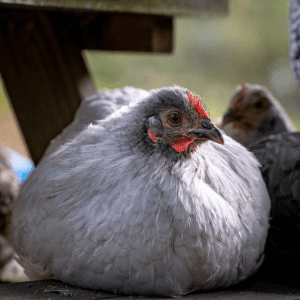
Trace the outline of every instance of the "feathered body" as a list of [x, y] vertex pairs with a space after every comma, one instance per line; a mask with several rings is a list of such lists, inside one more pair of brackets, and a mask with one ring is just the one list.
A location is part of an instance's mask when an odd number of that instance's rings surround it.
[[76, 114], [72, 123], [64, 129], [62, 133], [52, 140], [45, 152], [42, 159], [54, 151], [60, 146], [70, 140], [74, 139], [77, 134], [86, 128], [86, 126], [90, 124], [96, 124], [98, 120], [101, 120], [109, 116], [123, 107], [136, 104], [140, 100], [148, 96], [149, 95], [149, 91], [132, 87], [126, 87], [121, 90], [120, 89], [110, 90], [105, 90], [94, 95], [84, 100], [81, 104]]
[[286, 284], [299, 286], [299, 280], [295, 273], [299, 270], [300, 264], [300, 132], [286, 132], [261, 139], [257, 142], [251, 143], [248, 147], [255, 155], [262, 165], [261, 171], [267, 187], [271, 200], [270, 227], [265, 250], [266, 256], [261, 275], [265, 279]]
[[[166, 132], [158, 132], [160, 117], [167, 109], [177, 109], [193, 118], [193, 107], [188, 97], [189, 91], [178, 87], [150, 91], [150, 95], [130, 107], [124, 108], [94, 125], [90, 125], [70, 141], [64, 144], [42, 161], [23, 186], [14, 208], [12, 225], [15, 248], [23, 262], [27, 274], [31, 279], [55, 278], [76, 286], [125, 294], [177, 296], [196, 290], [202, 290], [230, 285], [245, 279], [258, 269], [263, 259], [263, 251], [268, 228], [270, 201], [258, 167], [258, 162], [250, 152], [227, 136], [224, 136], [224, 146], [204, 139], [187, 146], [186, 151], [178, 150], [177, 146], [165, 143], [171, 138]], [[206, 119], [203, 112], [200, 120]]]

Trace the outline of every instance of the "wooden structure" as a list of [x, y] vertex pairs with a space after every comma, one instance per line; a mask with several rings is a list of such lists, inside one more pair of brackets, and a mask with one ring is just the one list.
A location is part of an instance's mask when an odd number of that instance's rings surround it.
[[82, 49], [121, 51], [172, 52], [173, 16], [179, 16], [226, 15], [228, 8], [227, 0], [184, 0], [178, 1], [156, 0], [88, 0], [0, 0], [0, 72], [29, 150], [35, 165], [39, 161], [50, 141], [64, 129], [72, 120], [81, 100], [96, 92], [92, 81], [81, 54]]

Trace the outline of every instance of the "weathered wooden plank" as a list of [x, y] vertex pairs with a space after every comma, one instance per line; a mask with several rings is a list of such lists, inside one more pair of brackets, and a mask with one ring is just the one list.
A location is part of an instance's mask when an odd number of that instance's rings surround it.
[[82, 49], [99, 50], [122, 51], [158, 52], [171, 53], [173, 46], [173, 18], [164, 16], [143, 15], [116, 13], [110, 13], [70, 14], [59, 14], [55, 13], [53, 19], [57, 20], [53, 23], [60, 36], [67, 32], [71, 37]]
[[[61, 132], [71, 121], [82, 99], [94, 93], [95, 89], [86, 69], [81, 54], [81, 49], [75, 45], [71, 48], [65, 49], [58, 37], [47, 14], [40, 13], [36, 14], [30, 13], [11, 13], [4, 19], [5, 14], [1, 10], [0, 23], [0, 69], [6, 88], [34, 162], [37, 163], [44, 152], [51, 139]], [[87, 88], [82, 87], [83, 82]], [[77, 66], [70, 67], [73, 63]], [[72, 44], [71, 38], [68, 42]]]
[[3, 5], [10, 5], [16, 8], [24, 6], [31, 7], [31, 8], [38, 7], [45, 9], [91, 10], [97, 11], [118, 12], [126, 12], [144, 14], [149, 14], [173, 16], [195, 16], [197, 17], [205, 15], [211, 16], [215, 15], [220, 16], [225, 16], [228, 12], [228, 0], [180, 0], [176, 1], [168, 0], [120, 0], [116, 1], [108, 0], [32, 0], [16, 0], [12, 1], [6, 0], [0, 0]]

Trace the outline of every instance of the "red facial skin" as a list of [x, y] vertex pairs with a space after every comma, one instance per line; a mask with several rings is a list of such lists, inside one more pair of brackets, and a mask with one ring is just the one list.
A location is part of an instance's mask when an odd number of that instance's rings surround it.
[[148, 134], [150, 138], [153, 142], [157, 142], [157, 137], [152, 129], [149, 128], [148, 130]]
[[[187, 150], [196, 140], [192, 135], [187, 134], [188, 130], [183, 130], [187, 132], [183, 132], [184, 137], [181, 138], [177, 140], [173, 143], [171, 145], [174, 150], [179, 153], [181, 153]], [[210, 119], [207, 113], [204, 109], [201, 103], [200, 99], [198, 99], [191, 93], [187, 95], [190, 102], [194, 107], [197, 114], [204, 118]], [[148, 134], [150, 138], [153, 142], [158, 142], [160, 138], [158, 138], [153, 130], [149, 128], [148, 130]], [[167, 116], [169, 112], [167, 110], [162, 116], [163, 123], [164, 127], [171, 129], [173, 127], [167, 123], [166, 120], [166, 116]], [[185, 124], [189, 121], [187, 121], [185, 116], [183, 116], [183, 124]], [[193, 149], [194, 153], [195, 152], [197, 148], [194, 144]]]

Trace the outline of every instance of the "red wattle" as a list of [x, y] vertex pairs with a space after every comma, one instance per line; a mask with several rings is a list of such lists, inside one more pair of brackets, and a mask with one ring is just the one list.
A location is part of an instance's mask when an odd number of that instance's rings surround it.
[[195, 139], [193, 138], [189, 139], [187, 138], [183, 138], [179, 140], [172, 144], [173, 149], [177, 152], [183, 152], [187, 149], [189, 145], [195, 142]]

